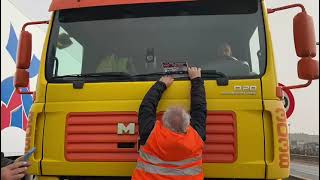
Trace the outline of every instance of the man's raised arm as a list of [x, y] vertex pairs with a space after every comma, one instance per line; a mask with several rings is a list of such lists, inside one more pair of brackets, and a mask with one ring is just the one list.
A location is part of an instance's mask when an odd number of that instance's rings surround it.
[[166, 76], [164, 77], [163, 77], [152, 86], [145, 96], [140, 106], [139, 111], [138, 117], [139, 127], [140, 145], [144, 145], [150, 134], [155, 124], [156, 118], [156, 110], [159, 102], [164, 91], [172, 84], [173, 80], [171, 77]]
[[204, 82], [201, 78], [201, 68], [192, 67], [188, 68], [188, 72], [191, 82], [191, 109], [190, 113], [191, 117], [191, 125], [198, 133], [203, 140], [204, 142], [206, 139], [206, 127], [207, 109], [206, 96], [205, 91]]

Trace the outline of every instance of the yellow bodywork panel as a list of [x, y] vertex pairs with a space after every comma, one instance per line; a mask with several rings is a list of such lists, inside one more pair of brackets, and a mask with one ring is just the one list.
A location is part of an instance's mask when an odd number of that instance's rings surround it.
[[[130, 176], [135, 166], [134, 162], [127, 163], [119, 162], [69, 162], [65, 160], [65, 126], [68, 113], [73, 112], [138, 112], [141, 101], [145, 94], [155, 82], [131, 82], [125, 83], [86, 83], [83, 89], [77, 90], [73, 89], [72, 84], [49, 84], [47, 88], [46, 118], [44, 140], [44, 157], [42, 161], [42, 172], [46, 175], [70, 175], [93, 176]], [[236, 113], [237, 129], [237, 147], [238, 155], [235, 163], [208, 163], [204, 164], [205, 175], [208, 177], [246, 178], [244, 177], [257, 178], [263, 178], [265, 169], [263, 142], [264, 140], [263, 132], [262, 109], [260, 80], [231, 80], [228, 86], [217, 86], [216, 81], [210, 80], [205, 81], [208, 111], [212, 112], [217, 111], [230, 110]], [[190, 82], [186, 81], [176, 81], [163, 95], [158, 107], [158, 111], [164, 111], [171, 105], [179, 105], [189, 109], [190, 103]], [[224, 93], [233, 92], [236, 85], [241, 86], [256, 86], [256, 94], [246, 95], [227, 95]]]

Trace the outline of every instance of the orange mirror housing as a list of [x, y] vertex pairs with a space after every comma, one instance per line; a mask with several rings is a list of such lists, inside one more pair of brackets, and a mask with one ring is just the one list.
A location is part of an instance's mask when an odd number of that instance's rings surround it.
[[305, 12], [300, 12], [294, 17], [293, 22], [294, 39], [295, 45], [296, 53], [298, 57], [315, 57], [316, 55], [316, 42], [314, 25], [312, 17], [310, 16]]
[[298, 73], [298, 77], [301, 79], [306, 80], [314, 80], [319, 79], [319, 62], [316, 60], [311, 59], [313, 58], [301, 58], [303, 59], [299, 60], [297, 68]]
[[14, 81], [15, 88], [23, 88], [28, 87], [29, 83], [29, 72], [25, 69], [21, 69], [17, 68], [16, 71]]
[[30, 66], [31, 58], [32, 40], [32, 34], [27, 31], [22, 30], [20, 36], [20, 37], [17, 54], [17, 62], [16, 67], [20, 69], [28, 69]]
[[17, 53], [17, 57], [16, 62], [17, 62], [16, 66], [16, 70], [14, 79], [14, 83], [16, 90], [17, 93], [22, 94], [31, 94], [34, 92], [27, 91], [29, 90], [23, 92], [20, 88], [24, 88], [29, 86], [29, 74], [28, 70], [30, 66], [31, 61], [32, 45], [32, 34], [24, 29], [30, 25], [43, 24], [47, 24], [50, 22], [48, 21], [36, 21], [34, 22], [29, 22], [24, 24], [21, 31], [20, 36]]

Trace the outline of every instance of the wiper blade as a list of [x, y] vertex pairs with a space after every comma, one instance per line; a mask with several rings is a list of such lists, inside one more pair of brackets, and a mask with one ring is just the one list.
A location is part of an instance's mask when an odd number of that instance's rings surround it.
[[186, 71], [174, 71], [170, 72], [158, 72], [152, 73], [140, 74], [134, 75], [135, 77], [146, 76], [158, 76], [173, 75], [186, 75], [189, 73]]
[[52, 77], [55, 78], [70, 78], [68, 77], [75, 78], [79, 78], [96, 77], [123, 77], [130, 78], [131, 76], [130, 74], [123, 72], [105, 72], [103, 73], [96, 73], [80, 74], [75, 74], [60, 76]]
[[176, 79], [183, 79], [187, 78], [188, 80], [188, 73], [186, 72], [179, 71], [181, 72], [160, 72], [152, 73], [142, 74], [138, 74], [131, 77], [136, 78], [138, 78], [143, 80], [147, 79], [151, 79], [158, 78], [160, 76], [171, 76]]
[[85, 77], [125, 77], [129, 78], [132, 76], [128, 73], [124, 72], [105, 72], [101, 73], [93, 73], [83, 74], [80, 76]]
[[[160, 76], [169, 75], [184, 74], [188, 74], [188, 72], [169, 72], [171, 73], [165, 72], [158, 72], [154, 73], [140, 74], [134, 75], [134, 77], [147, 76]], [[217, 77], [227, 77], [227, 75], [225, 75], [225, 74], [221, 72], [217, 72], [216, 70], [203, 70], [201, 71], [202, 75], [203, 75], [207, 77], [207, 76], [214, 77], [212, 76]]]
[[[217, 79], [217, 80], [219, 84], [228, 84], [228, 76], [225, 74], [221, 72], [217, 72], [216, 70], [202, 70], [202, 77], [205, 78], [212, 78]], [[156, 73], [138, 74], [131, 77], [149, 77], [158, 76], [173, 75], [186, 75], [186, 77], [188, 77], [188, 73], [186, 72], [156, 72]], [[222, 81], [226, 81], [227, 82], [222, 82]], [[181, 76], [183, 77], [185, 76]]]
[[53, 77], [54, 80], [59, 80], [76, 81], [89, 81], [104, 80], [108, 80], [106, 81], [113, 80], [131, 80], [131, 78], [130, 74], [123, 72], [106, 72], [102, 73], [97, 73], [79, 74], [74, 74], [61, 76]]
[[155, 72], [157, 73], [153, 73], [139, 74], [135, 75], [132, 77], [136, 77], [151, 76], [159, 76], [170, 75], [168, 73], [162, 72]]
[[59, 79], [62, 78], [60, 79], [67, 78], [77, 78], [81, 77], [81, 74], [73, 74], [69, 75], [57, 76], [51, 77], [55, 79]]

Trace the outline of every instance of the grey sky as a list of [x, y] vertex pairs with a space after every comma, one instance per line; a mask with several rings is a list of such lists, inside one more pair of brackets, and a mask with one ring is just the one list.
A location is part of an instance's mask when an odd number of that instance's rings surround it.
[[[305, 82], [298, 79], [296, 69], [298, 58], [295, 53], [293, 40], [292, 27], [292, 18], [300, 9], [292, 9], [290, 10], [284, 11], [269, 15], [269, 20], [271, 28], [273, 42], [276, 60], [279, 83], [280, 82], [287, 85], [290, 85]], [[294, 90], [293, 93], [295, 97], [296, 105], [295, 111], [289, 120], [291, 125], [290, 127], [291, 132], [303, 132], [311, 134], [319, 134], [319, 81], [315, 81], [310, 87], [304, 89]], [[47, 10], [52, 0], [8, 0], [13, 4], [24, 14], [31, 20], [42, 20], [50, 18], [50, 14]], [[317, 41], [319, 41], [319, 0], [266, 0], [268, 7], [277, 7], [282, 5], [286, 5], [290, 3], [300, 3], [304, 4], [309, 14], [313, 16], [316, 29]], [[45, 31], [45, 27], [43, 27]], [[316, 59], [318, 59], [318, 55]]]

